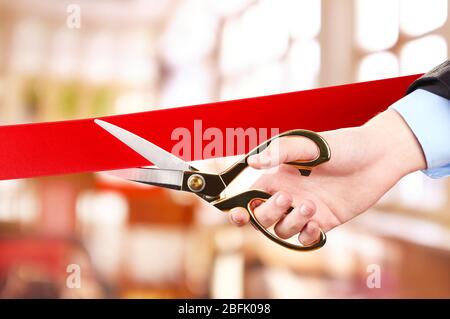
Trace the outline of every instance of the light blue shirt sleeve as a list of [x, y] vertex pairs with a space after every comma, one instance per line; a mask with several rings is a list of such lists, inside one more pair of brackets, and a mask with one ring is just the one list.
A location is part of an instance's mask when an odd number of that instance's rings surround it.
[[390, 107], [394, 109], [400, 114], [412, 130], [419, 142], [423, 150], [427, 164], [427, 169], [422, 172], [433, 178], [438, 178], [450, 175], [450, 101], [442, 97], [422, 89], [418, 89], [399, 100]]

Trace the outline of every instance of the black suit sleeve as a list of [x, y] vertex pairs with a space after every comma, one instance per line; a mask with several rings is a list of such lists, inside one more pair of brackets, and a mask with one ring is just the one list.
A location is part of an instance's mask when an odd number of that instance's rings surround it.
[[407, 93], [411, 93], [413, 91], [417, 89], [423, 89], [450, 100], [450, 59], [434, 68], [430, 71], [412, 83], [407, 90]]

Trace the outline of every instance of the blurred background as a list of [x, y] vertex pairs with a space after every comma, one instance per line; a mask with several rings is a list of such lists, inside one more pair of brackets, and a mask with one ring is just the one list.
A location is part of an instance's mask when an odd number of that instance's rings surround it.
[[[445, 0], [282, 0], [74, 0], [0, 0], [0, 124], [47, 121], [126, 113], [290, 91], [424, 72], [447, 58], [450, 38], [449, 3]], [[239, 298], [450, 297], [450, 179], [432, 180], [419, 172], [406, 177], [372, 209], [345, 225], [330, 232], [326, 246], [317, 252], [301, 254], [277, 247], [250, 227], [238, 229], [229, 225], [224, 214], [208, 208], [193, 196], [157, 188], [140, 186], [111, 179], [99, 174], [80, 174], [20, 180], [0, 181], [0, 296], [6, 298], [165, 298], [182, 297]], [[228, 164], [229, 160], [211, 160], [201, 164], [215, 171]], [[79, 12], [79, 24], [71, 18]]]

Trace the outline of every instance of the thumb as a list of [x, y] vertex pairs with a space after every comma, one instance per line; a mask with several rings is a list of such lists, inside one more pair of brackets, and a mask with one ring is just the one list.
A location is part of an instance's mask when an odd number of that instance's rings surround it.
[[296, 161], [301, 162], [309, 161], [313, 160], [319, 156], [319, 151], [315, 143], [308, 138], [295, 136], [288, 137], [284, 137], [273, 140], [268, 147], [264, 149], [261, 153], [253, 155], [248, 158], [248, 163], [251, 167], [259, 169], [274, 167], [284, 163]]

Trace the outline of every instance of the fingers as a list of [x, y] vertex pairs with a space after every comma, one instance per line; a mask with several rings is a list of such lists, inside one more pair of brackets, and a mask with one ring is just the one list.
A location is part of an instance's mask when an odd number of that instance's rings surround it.
[[310, 139], [302, 137], [285, 137], [273, 140], [270, 145], [260, 153], [252, 156], [248, 158], [248, 162], [251, 167], [260, 169], [263, 168], [268, 168], [277, 166], [283, 163], [294, 161], [307, 161], [312, 160], [318, 157], [319, 151], [315, 143]]
[[304, 246], [310, 245], [318, 241], [320, 237], [320, 229], [318, 223], [314, 221], [310, 221], [302, 231], [299, 236], [299, 240], [301, 244], [306, 245]]
[[279, 191], [269, 198], [266, 202], [259, 206], [254, 209], [254, 213], [256, 218], [262, 226], [266, 228], [272, 225], [285, 215], [288, 210], [291, 206], [292, 202], [292, 198], [287, 192]]
[[[257, 206], [254, 210], [255, 216], [260, 223], [266, 228], [272, 225], [285, 215], [287, 211], [291, 206], [292, 202], [292, 198], [288, 193], [280, 191], [276, 193], [272, 196], [265, 202], [261, 205]], [[233, 224], [240, 226], [244, 225], [249, 222], [249, 215], [246, 209], [238, 207], [230, 210], [230, 219]]]
[[288, 214], [277, 223], [274, 229], [275, 233], [282, 239], [287, 239], [302, 231], [302, 230], [314, 214], [316, 210], [315, 204], [311, 201], [305, 201], [305, 202], [296, 207]]
[[[266, 201], [254, 209], [255, 216], [261, 225], [266, 228], [276, 223], [274, 230], [276, 235], [283, 239], [287, 239], [300, 232], [298, 239], [300, 243], [306, 246], [313, 244], [319, 240], [320, 236], [320, 228], [317, 222], [311, 220], [316, 211], [316, 206], [312, 201], [306, 200], [296, 207], [289, 213], [287, 213], [292, 204], [292, 197], [287, 193], [279, 191]], [[246, 209], [241, 207], [230, 209], [230, 221], [237, 226], [242, 226], [246, 224], [250, 221], [250, 216]]]

